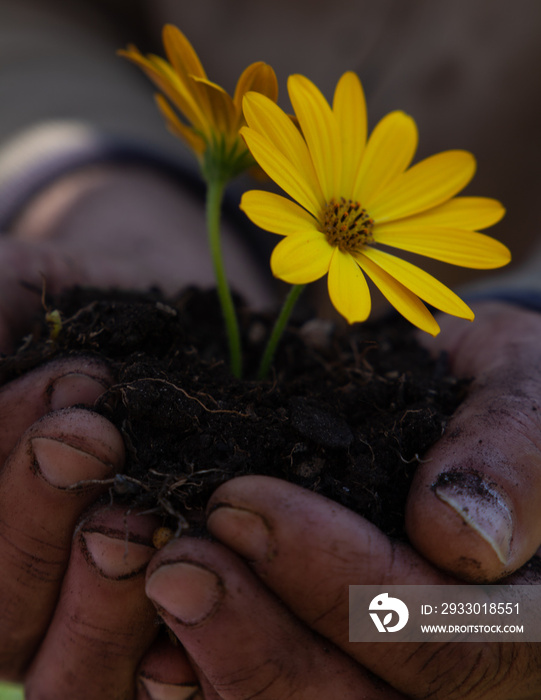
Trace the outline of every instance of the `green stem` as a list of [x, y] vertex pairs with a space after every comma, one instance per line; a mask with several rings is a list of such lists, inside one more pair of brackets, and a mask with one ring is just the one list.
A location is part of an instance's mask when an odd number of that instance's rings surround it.
[[258, 379], [262, 380], [266, 377], [271, 365], [278, 345], [294, 307], [305, 285], [293, 285], [288, 294], [285, 300], [279, 315], [277, 318], [263, 355], [258, 373]]
[[240, 336], [237, 318], [229, 285], [227, 280], [221, 247], [220, 230], [221, 207], [226, 183], [218, 178], [209, 178], [207, 182], [206, 207], [207, 224], [211, 256], [217, 287], [218, 294], [227, 333], [229, 349], [231, 371], [236, 377], [240, 377], [242, 373], [242, 362]]

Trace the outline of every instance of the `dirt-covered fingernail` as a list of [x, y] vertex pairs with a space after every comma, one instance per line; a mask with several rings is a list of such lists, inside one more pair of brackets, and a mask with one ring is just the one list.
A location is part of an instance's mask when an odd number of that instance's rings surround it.
[[108, 384], [104, 378], [80, 372], [70, 372], [59, 377], [52, 383], [48, 389], [50, 399], [49, 399], [51, 410], [57, 410], [80, 404], [90, 406], [101, 396], [108, 387]]
[[213, 572], [199, 563], [181, 561], [172, 563], [165, 563], [154, 571], [147, 580], [146, 587], [146, 592], [148, 596], [160, 609], [165, 611], [182, 624], [188, 626], [197, 626], [203, 624], [211, 618], [220, 606], [225, 590], [222, 580]]
[[207, 526], [210, 532], [222, 542], [247, 559], [254, 561], [258, 561], [271, 558], [274, 554], [272, 543], [270, 528], [260, 515], [244, 508], [235, 507], [228, 504], [220, 504], [211, 511], [208, 517]]
[[508, 504], [505, 496], [494, 486], [486, 482], [482, 476], [473, 472], [457, 472], [442, 473], [434, 485], [434, 491], [438, 498], [454, 510], [473, 531], [489, 544], [502, 564], [506, 564], [509, 558], [514, 526], [512, 511]]
[[37, 470], [48, 483], [57, 488], [67, 488], [82, 481], [88, 480], [105, 479], [113, 473], [113, 465], [100, 459], [94, 455], [84, 451], [58, 439], [43, 437], [36, 437], [31, 440], [31, 447], [35, 460], [35, 466]]
[[144, 689], [147, 695], [150, 700], [195, 700], [199, 697], [199, 686], [191, 683], [187, 684], [175, 684], [163, 683], [154, 679], [140, 676], [139, 680], [140, 684]]
[[104, 578], [119, 580], [133, 577], [143, 572], [155, 552], [154, 548], [148, 544], [129, 539], [130, 533], [115, 531], [111, 531], [107, 533], [97, 530], [83, 530], [80, 534], [83, 552], [88, 563], [96, 569]]

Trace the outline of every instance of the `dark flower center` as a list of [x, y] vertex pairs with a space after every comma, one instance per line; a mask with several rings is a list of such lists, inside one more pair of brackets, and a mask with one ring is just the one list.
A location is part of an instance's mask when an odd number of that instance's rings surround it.
[[374, 223], [366, 211], [358, 202], [341, 197], [338, 201], [334, 197], [328, 202], [323, 211], [322, 221], [323, 231], [329, 244], [337, 247], [344, 252], [357, 252], [367, 243], [373, 242], [372, 228]]

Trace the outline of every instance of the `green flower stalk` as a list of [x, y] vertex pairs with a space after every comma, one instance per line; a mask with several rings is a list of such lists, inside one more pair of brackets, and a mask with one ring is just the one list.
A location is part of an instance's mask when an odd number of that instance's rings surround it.
[[120, 53], [140, 67], [161, 91], [155, 98], [171, 132], [187, 144], [196, 155], [207, 186], [206, 214], [210, 248], [220, 302], [228, 338], [231, 370], [237, 376], [241, 377], [242, 363], [240, 335], [236, 314], [224, 265], [220, 239], [220, 219], [224, 191], [230, 180], [249, 168], [255, 167], [255, 163], [239, 132], [246, 123], [242, 111], [243, 96], [250, 91], [263, 94], [272, 101], [276, 101], [278, 90], [276, 76], [271, 67], [262, 62], [253, 63], [244, 70], [237, 83], [233, 98], [219, 86], [209, 80], [196, 53], [188, 40], [179, 29], [167, 24], [163, 31], [163, 41], [167, 59], [154, 55], [143, 56], [136, 47], [130, 46]]
[[276, 351], [281, 338], [289, 320], [292, 312], [299, 297], [305, 286], [306, 285], [293, 285], [287, 296], [280, 312], [277, 318], [262, 357], [258, 372], [258, 379], [265, 379], [270, 369]]
[[217, 286], [217, 290], [228, 337], [230, 364], [231, 371], [237, 377], [242, 376], [242, 354], [239, 327], [231, 292], [226, 275], [221, 245], [220, 228], [220, 216], [225, 184], [217, 178], [207, 180], [206, 212], [210, 251]]

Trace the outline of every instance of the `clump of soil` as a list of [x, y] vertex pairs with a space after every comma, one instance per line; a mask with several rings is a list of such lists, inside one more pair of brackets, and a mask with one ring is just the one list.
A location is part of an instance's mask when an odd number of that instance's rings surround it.
[[220, 312], [215, 293], [188, 289], [173, 301], [162, 298], [156, 290], [146, 295], [75, 289], [49, 303], [61, 312], [62, 328], [54, 340], [45, 322], [38, 325], [13, 356], [0, 360], [0, 381], [5, 381], [53, 357], [80, 354], [104, 356], [112, 367], [117, 380], [95, 407], [122, 432], [128, 451], [124, 474], [116, 478], [111, 491], [113, 498], [159, 511], [168, 526], [200, 528], [207, 499], [218, 485], [235, 476], [256, 473], [283, 478], [326, 496], [367, 517], [390, 536], [403, 537], [404, 504], [411, 479], [424, 452], [442, 435], [447, 420], [463, 397], [464, 385], [448, 374], [444, 356], [434, 362], [415, 341], [411, 327], [404, 321], [358, 324], [346, 330], [333, 328], [327, 322], [294, 322], [285, 335], [269, 380], [261, 382], [252, 379], [273, 319], [241, 307], [240, 313], [247, 379], [237, 380], [229, 373]]

